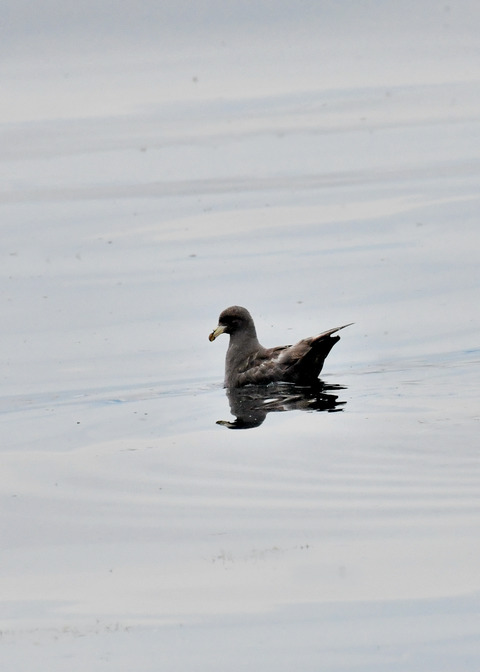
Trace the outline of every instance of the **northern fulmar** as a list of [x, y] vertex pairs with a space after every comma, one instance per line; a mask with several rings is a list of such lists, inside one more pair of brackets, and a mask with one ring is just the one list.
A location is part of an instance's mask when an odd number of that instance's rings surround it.
[[220, 314], [218, 325], [209, 336], [210, 341], [215, 340], [220, 334], [225, 333], [230, 335], [229, 345], [226, 355], [224, 387], [235, 388], [247, 385], [266, 385], [273, 382], [286, 382], [304, 386], [314, 385], [322, 369], [324, 361], [332, 348], [341, 337], [331, 335], [350, 325], [350, 323], [301, 340], [294, 345], [265, 348], [259, 343], [253, 319], [246, 308], [232, 305]]

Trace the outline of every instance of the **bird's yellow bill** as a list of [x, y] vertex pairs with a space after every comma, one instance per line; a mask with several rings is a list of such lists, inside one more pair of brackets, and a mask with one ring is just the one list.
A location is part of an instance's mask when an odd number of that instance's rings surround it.
[[210, 333], [209, 337], [209, 341], [212, 342], [220, 335], [225, 332], [225, 327], [221, 325], [219, 325]]

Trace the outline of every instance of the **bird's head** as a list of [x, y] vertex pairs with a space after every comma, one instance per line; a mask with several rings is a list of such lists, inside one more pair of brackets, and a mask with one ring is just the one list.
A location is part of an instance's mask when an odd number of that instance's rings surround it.
[[255, 329], [252, 317], [247, 309], [239, 306], [232, 306], [222, 311], [219, 317], [218, 326], [209, 334], [209, 340], [213, 341], [220, 335], [224, 333], [232, 335], [240, 331], [248, 332], [253, 330], [255, 334]]

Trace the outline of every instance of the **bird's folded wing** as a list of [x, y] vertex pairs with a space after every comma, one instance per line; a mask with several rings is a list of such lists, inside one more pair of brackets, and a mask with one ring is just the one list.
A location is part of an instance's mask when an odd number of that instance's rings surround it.
[[279, 362], [279, 355], [291, 346], [280, 346], [275, 348], [265, 349], [260, 352], [253, 353], [243, 362], [238, 375], [238, 384], [243, 385], [249, 384], [260, 385], [268, 383], [277, 380], [281, 380], [282, 374], [286, 366]]
[[339, 327], [330, 329], [314, 336], [308, 337], [291, 346], [285, 346], [279, 354], [278, 363], [287, 367], [298, 362], [308, 355], [312, 349], [314, 350], [321, 345], [322, 341], [326, 341], [331, 336], [338, 331], [350, 325], [349, 324]]

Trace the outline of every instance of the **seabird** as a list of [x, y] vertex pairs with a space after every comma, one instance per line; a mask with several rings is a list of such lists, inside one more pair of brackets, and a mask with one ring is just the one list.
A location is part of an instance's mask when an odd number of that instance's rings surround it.
[[322, 369], [324, 361], [332, 348], [341, 337], [331, 335], [353, 323], [331, 329], [315, 336], [304, 338], [294, 345], [265, 348], [259, 343], [253, 319], [246, 308], [238, 306], [231, 306], [220, 313], [218, 325], [209, 336], [209, 340], [213, 341], [222, 333], [230, 334], [230, 338], [226, 357], [224, 387], [235, 388], [247, 385], [266, 385], [273, 382], [285, 382], [303, 386], [310, 386], [315, 384]]

